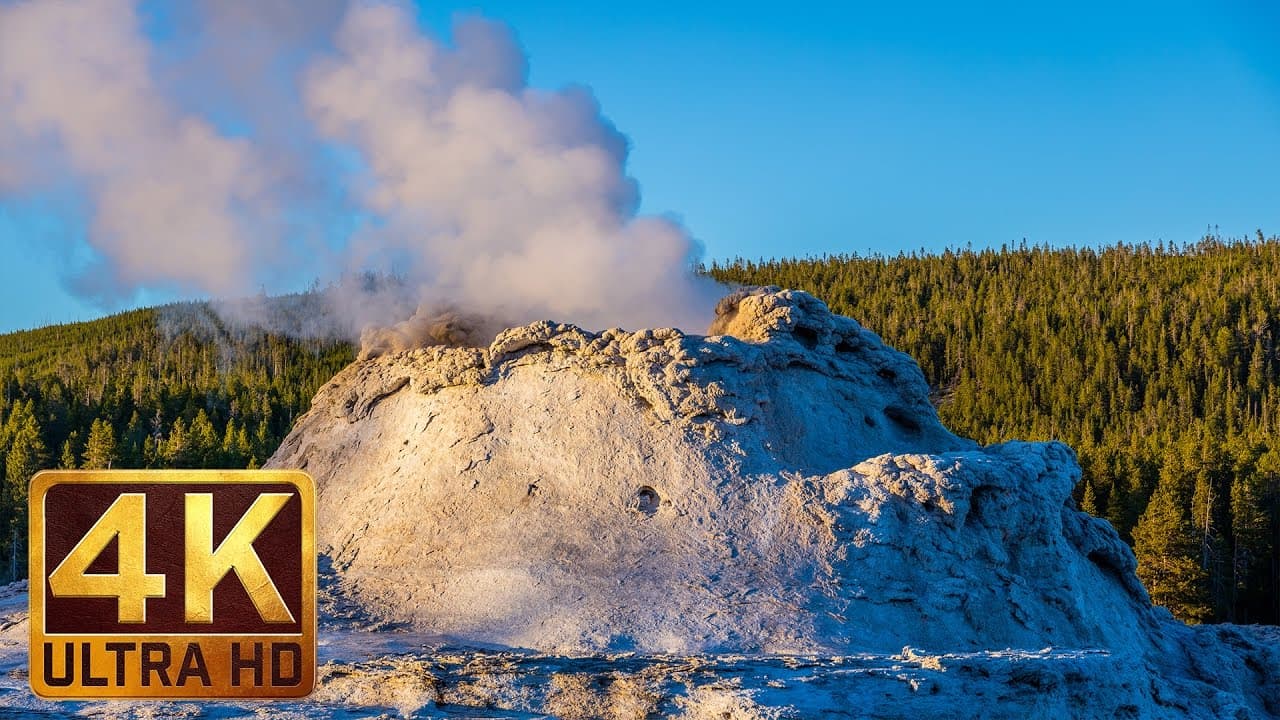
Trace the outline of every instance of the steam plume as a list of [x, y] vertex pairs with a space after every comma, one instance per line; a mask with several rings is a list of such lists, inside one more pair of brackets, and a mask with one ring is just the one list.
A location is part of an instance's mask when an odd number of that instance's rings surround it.
[[96, 258], [76, 279], [77, 291], [110, 302], [140, 287], [178, 288], [198, 293], [231, 294], [253, 287], [252, 279], [273, 248], [268, 238], [273, 213], [270, 176], [249, 141], [220, 135], [208, 121], [181, 111], [166, 98], [150, 72], [150, 48], [140, 33], [130, 3], [120, 0], [93, 0], [81, 3], [31, 2], [0, 8], [0, 162], [6, 169], [0, 176], [6, 190], [30, 190], [72, 184], [90, 208], [87, 238]]
[[[716, 287], [691, 273], [698, 246], [676, 221], [638, 214], [639, 188], [626, 172], [627, 143], [584, 86], [547, 90], [528, 87], [525, 56], [508, 27], [475, 17], [458, 21], [449, 43], [425, 34], [405, 7], [381, 2], [296, 4], [282, 2], [208, 1], [178, 6], [169, 22], [181, 41], [156, 41], [130, 0], [33, 0], [0, 7], [0, 194], [73, 192], [89, 213], [86, 239], [95, 259], [71, 279], [74, 290], [108, 304], [124, 302], [140, 289], [155, 288], [230, 298], [296, 289], [318, 276], [355, 278], [367, 270], [397, 279], [374, 292], [360, 282], [336, 282], [327, 294], [326, 330], [354, 336], [370, 325], [393, 328], [370, 342], [386, 350], [454, 337], [475, 341], [475, 327], [548, 318], [594, 326], [669, 325], [700, 328], [711, 318]], [[220, 304], [224, 312], [269, 322], [260, 303], [241, 300]], [[335, 218], [352, 229], [334, 233]], [[464, 329], [468, 316], [484, 319]]]

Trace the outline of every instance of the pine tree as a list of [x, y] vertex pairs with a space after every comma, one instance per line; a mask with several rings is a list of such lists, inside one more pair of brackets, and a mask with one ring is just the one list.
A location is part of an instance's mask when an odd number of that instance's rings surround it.
[[163, 449], [153, 436], [147, 435], [144, 439], [142, 451], [143, 465], [144, 468], [154, 468], [159, 466], [164, 460], [164, 456]]
[[[32, 477], [47, 462], [46, 449], [41, 437], [40, 428], [28, 406], [9, 434], [8, 450], [5, 454], [5, 472], [4, 483], [0, 496], [0, 557], [11, 562], [20, 550], [26, 535], [28, 486]], [[21, 568], [13, 576], [19, 578]], [[4, 572], [4, 576], [9, 576], [10, 572]]]
[[1201, 567], [1200, 544], [1186, 514], [1169, 486], [1161, 485], [1155, 492], [1133, 531], [1135, 554], [1138, 560], [1138, 575], [1146, 587], [1154, 604], [1166, 607], [1176, 616], [1188, 622], [1200, 622], [1209, 618], [1211, 611], [1205, 585], [1207, 572]]
[[192, 467], [193, 461], [190, 442], [186, 425], [180, 416], [174, 421], [164, 445], [163, 458], [166, 463], [175, 468], [187, 468]]
[[79, 465], [75, 449], [78, 442], [78, 433], [73, 431], [62, 445], [58, 467], [61, 469], [77, 469]]
[[238, 425], [233, 418], [227, 424], [221, 447], [221, 464], [227, 468], [245, 467], [251, 450], [249, 444], [248, 437], [243, 426]]
[[264, 457], [269, 456], [274, 449], [274, 443], [267, 426], [267, 419], [264, 417], [258, 424], [254, 437], [252, 451], [254, 458], [256, 464], [256, 458], [260, 456]]
[[1091, 482], [1085, 480], [1085, 487], [1080, 506], [1081, 510], [1093, 516], [1100, 516], [1097, 499]]
[[145, 463], [144, 443], [146, 435], [139, 413], [135, 409], [131, 414], [130, 419], [121, 438], [117, 454], [119, 458], [121, 467], [131, 468], [144, 467]]
[[[1250, 597], [1263, 587], [1266, 581], [1265, 574], [1272, 552], [1270, 519], [1264, 505], [1264, 479], [1256, 476], [1234, 480], [1231, 490], [1231, 509], [1233, 546], [1231, 550], [1231, 592], [1232, 612], [1229, 617], [1234, 621], [1250, 622], [1248, 609], [1256, 598]], [[1243, 617], [1236, 614], [1243, 598]]]
[[212, 467], [218, 464], [217, 455], [220, 445], [214, 428], [205, 411], [201, 409], [197, 414], [190, 427], [189, 436], [191, 463], [197, 467]]
[[102, 419], [95, 419], [91, 426], [84, 455], [83, 469], [110, 469], [117, 458], [117, 451], [114, 431], [110, 423]]

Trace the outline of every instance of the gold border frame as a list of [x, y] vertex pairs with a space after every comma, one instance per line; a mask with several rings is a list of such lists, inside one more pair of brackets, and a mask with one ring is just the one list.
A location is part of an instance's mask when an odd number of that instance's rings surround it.
[[[303, 470], [47, 470], [36, 473], [29, 485], [28, 510], [29, 549], [28, 553], [30, 641], [28, 656], [29, 686], [36, 696], [51, 700], [100, 700], [145, 699], [170, 700], [297, 698], [308, 696], [314, 689], [317, 661], [317, 559], [315, 547], [315, 483]], [[187, 484], [221, 482], [243, 484], [289, 484], [298, 489], [302, 503], [301, 516], [302, 587], [300, 633], [206, 634], [50, 634], [45, 632], [45, 496], [52, 487], [63, 484]], [[234, 688], [214, 682], [210, 688], [199, 687], [203, 692], [192, 693], [185, 687], [144, 687], [130, 683], [108, 692], [79, 685], [62, 688], [47, 687], [36, 669], [43, 664], [43, 643], [52, 637], [61, 641], [97, 643], [109, 641], [187, 643], [208, 637], [214, 645], [229, 645], [235, 641], [268, 642], [273, 639], [297, 642], [303, 647], [303, 680], [298, 686]]]

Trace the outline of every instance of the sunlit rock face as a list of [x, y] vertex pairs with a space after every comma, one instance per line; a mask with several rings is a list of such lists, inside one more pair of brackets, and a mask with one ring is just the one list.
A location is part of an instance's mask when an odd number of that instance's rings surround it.
[[594, 332], [546, 321], [504, 331], [486, 348], [434, 347], [390, 354], [354, 364], [330, 381], [269, 464], [309, 470], [319, 483], [319, 542], [354, 595], [376, 614], [463, 640], [552, 650], [828, 652], [1064, 646], [1105, 647], [1139, 644], [1154, 619], [1128, 551], [1108, 525], [1073, 510], [1069, 494], [1080, 473], [1071, 450], [1061, 444], [1013, 443], [983, 448], [944, 429], [929, 401], [927, 384], [913, 360], [806, 293], [755, 288], [724, 300], [710, 337], [668, 329]]

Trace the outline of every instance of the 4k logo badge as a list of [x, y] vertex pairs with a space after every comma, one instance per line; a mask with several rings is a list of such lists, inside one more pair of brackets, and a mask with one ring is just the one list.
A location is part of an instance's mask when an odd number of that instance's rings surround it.
[[310, 477], [299, 471], [46, 471], [34, 477], [30, 491], [30, 685], [44, 698], [157, 698], [300, 697], [311, 693], [315, 679], [316, 569], [314, 546], [314, 488]]

